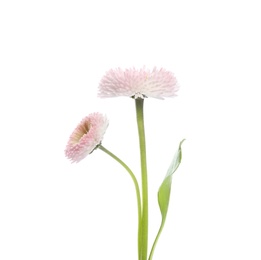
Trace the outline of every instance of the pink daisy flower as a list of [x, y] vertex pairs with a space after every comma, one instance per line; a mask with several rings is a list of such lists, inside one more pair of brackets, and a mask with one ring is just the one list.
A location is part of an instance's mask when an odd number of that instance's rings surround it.
[[139, 70], [134, 68], [124, 70], [120, 68], [114, 69], [109, 70], [101, 80], [99, 86], [98, 96], [103, 98], [110, 97], [126, 96], [135, 98], [140, 98], [151, 97], [160, 99], [164, 99], [166, 97], [175, 97], [178, 90], [178, 86], [177, 81], [173, 73], [162, 68], [158, 70], [155, 66], [152, 71], [144, 68]]
[[65, 152], [66, 157], [70, 159], [73, 162], [78, 162], [85, 158], [89, 154], [98, 146], [99, 146], [103, 138], [105, 132], [108, 126], [108, 121], [106, 117], [99, 113], [93, 113], [88, 116], [82, 119], [82, 120], [78, 125], [71, 135], [68, 142], [66, 147]]

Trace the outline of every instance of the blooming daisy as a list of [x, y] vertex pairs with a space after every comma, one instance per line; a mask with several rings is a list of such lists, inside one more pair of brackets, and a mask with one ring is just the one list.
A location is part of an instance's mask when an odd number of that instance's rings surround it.
[[166, 97], [175, 97], [178, 90], [178, 86], [177, 81], [173, 73], [162, 68], [158, 70], [155, 66], [152, 71], [144, 68], [138, 70], [134, 68], [124, 70], [120, 68], [114, 69], [109, 70], [101, 80], [99, 86], [98, 96], [104, 98], [111, 97], [126, 96], [136, 98], [134, 99], [140, 98], [151, 97], [160, 99], [164, 99]]
[[65, 152], [66, 157], [70, 159], [73, 162], [78, 162], [85, 158], [89, 154], [96, 148], [100, 145], [103, 138], [105, 132], [108, 126], [108, 121], [106, 117], [99, 113], [93, 113], [88, 116], [82, 119], [82, 120], [78, 125], [71, 135], [68, 142], [66, 147]]

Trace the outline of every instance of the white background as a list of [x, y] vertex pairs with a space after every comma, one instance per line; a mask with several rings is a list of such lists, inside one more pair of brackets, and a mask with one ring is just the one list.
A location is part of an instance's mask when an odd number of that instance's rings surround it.
[[260, 27], [261, 23], [259, 1], [194, 1], [190, 0], [174, 1], [12, 1], [2, 0], [0, 6], [0, 171], [0, 259], [7, 260], [25, 259], [72, 260], [95, 259], [131, 260], [136, 259], [136, 233], [137, 217], [135, 192], [128, 174], [121, 167], [99, 149], [78, 164], [72, 164], [64, 157], [64, 149], [71, 133], [83, 117], [96, 111], [106, 114], [111, 122], [102, 144], [120, 157], [139, 175], [139, 161], [134, 102], [129, 98], [97, 99], [97, 87], [101, 78], [108, 69], [118, 67], [163, 67], [174, 72], [180, 84], [178, 98], [162, 100], [145, 99], [145, 120], [147, 137], [150, 196], [150, 245], [161, 221], [155, 194], [181, 139], [186, 138], [183, 148], [183, 162], [174, 177], [168, 218], [154, 255], [154, 260], [202, 260], [261, 259], [261, 213], [260, 209], [261, 193], [260, 83], [261, 55]]

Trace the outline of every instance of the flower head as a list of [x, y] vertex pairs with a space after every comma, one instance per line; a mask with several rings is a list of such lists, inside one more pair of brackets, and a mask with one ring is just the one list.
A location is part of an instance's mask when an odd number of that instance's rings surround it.
[[126, 96], [135, 98], [139, 98], [152, 97], [160, 99], [164, 99], [164, 97], [171, 97], [175, 96], [178, 89], [177, 81], [173, 73], [162, 68], [158, 70], [155, 66], [152, 71], [144, 68], [139, 70], [134, 68], [123, 70], [121, 68], [113, 69], [109, 70], [101, 80], [99, 86], [99, 91], [98, 96], [104, 98], [109, 97]]
[[65, 155], [73, 162], [78, 162], [83, 159], [89, 154], [98, 146], [99, 146], [103, 138], [103, 136], [108, 126], [108, 121], [106, 117], [99, 113], [93, 113], [88, 116], [82, 119], [82, 120], [78, 125], [71, 135], [67, 144], [65, 151]]

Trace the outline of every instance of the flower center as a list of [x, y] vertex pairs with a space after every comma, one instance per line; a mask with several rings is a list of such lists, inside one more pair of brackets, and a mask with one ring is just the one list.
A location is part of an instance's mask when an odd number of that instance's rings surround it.
[[87, 121], [85, 122], [84, 123], [82, 128], [83, 132], [83, 135], [88, 133], [90, 129], [90, 125], [91, 126], [89, 122]]
[[83, 136], [85, 136], [89, 131], [91, 127], [91, 126], [90, 122], [87, 121], [85, 122], [80, 126], [79, 127], [78, 131], [76, 132], [75, 132], [73, 140], [72, 138], [72, 143], [76, 143], [75, 144], [79, 142]]

